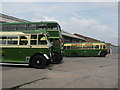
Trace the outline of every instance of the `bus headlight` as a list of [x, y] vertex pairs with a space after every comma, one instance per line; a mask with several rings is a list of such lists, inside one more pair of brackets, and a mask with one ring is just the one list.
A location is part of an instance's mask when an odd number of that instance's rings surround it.
[[44, 56], [47, 58], [45, 59], [49, 59], [49, 58], [45, 53]]

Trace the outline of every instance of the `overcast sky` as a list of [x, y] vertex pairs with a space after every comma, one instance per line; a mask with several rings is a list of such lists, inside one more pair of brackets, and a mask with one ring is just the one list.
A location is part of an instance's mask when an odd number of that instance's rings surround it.
[[2, 5], [2, 13], [24, 19], [31, 21], [36, 21], [47, 20], [58, 21], [62, 28], [62, 30], [66, 31], [73, 34], [76, 33], [86, 36], [90, 37], [116, 45], [118, 44], [118, 3], [116, 2], [3, 2]]

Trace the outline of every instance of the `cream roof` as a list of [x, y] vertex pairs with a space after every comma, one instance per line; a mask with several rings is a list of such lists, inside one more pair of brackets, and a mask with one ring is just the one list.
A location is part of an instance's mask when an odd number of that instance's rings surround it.
[[8, 36], [21, 35], [25, 33], [22, 32], [0, 32], [0, 35], [3, 36]]

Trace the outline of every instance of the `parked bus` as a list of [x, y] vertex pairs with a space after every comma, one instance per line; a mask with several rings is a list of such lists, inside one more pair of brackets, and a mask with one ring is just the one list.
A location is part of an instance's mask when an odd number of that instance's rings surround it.
[[43, 33], [35, 33], [35, 30], [33, 34], [33, 32], [26, 32], [28, 33], [24, 32], [0, 32], [0, 49], [1, 47], [0, 53], [1, 55], [0, 62], [4, 63], [8, 62], [9, 63], [27, 63], [31, 66], [37, 68], [45, 68], [46, 64], [51, 61], [51, 55], [52, 51], [51, 53], [52, 46], [50, 42], [48, 36], [47, 38], [47, 34]]
[[39, 31], [44, 30], [42, 31], [46, 30], [46, 31], [49, 35], [50, 42], [53, 44], [52, 51], [52, 61], [50, 62], [55, 63], [60, 63], [62, 61], [63, 57], [63, 45], [61, 31], [60, 25], [56, 22], [48, 21], [49, 22], [45, 22], [41, 21], [43, 22], [34, 22], [18, 23], [1, 23], [0, 25], [3, 25], [1, 26], [2, 28], [0, 30], [5, 31], [24, 31], [28, 32], [31, 31], [35, 32], [33, 31], [38, 31], [39, 34]]
[[103, 42], [88, 42], [82, 43], [83, 42], [79, 43], [65, 43], [64, 46], [64, 56], [74, 56], [72, 57], [81, 56], [98, 56], [105, 57], [108, 53], [106, 44]]

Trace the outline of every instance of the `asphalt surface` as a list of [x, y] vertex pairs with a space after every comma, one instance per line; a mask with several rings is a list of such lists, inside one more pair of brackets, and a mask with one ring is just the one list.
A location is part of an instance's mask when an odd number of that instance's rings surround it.
[[26, 65], [3, 65], [2, 68], [2, 88], [10, 88], [14, 89], [23, 88], [117, 88], [118, 86], [118, 55], [116, 54], [112, 54], [114, 55], [109, 55], [105, 57], [64, 57], [64, 62], [60, 64], [53, 64], [47, 67], [45, 68], [47, 69], [40, 69], [30, 68]]

